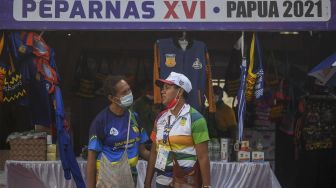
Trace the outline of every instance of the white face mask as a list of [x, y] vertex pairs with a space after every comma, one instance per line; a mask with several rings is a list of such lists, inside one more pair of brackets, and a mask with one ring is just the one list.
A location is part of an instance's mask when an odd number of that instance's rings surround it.
[[131, 106], [133, 103], [133, 96], [131, 91], [130, 93], [120, 98], [120, 102], [122, 103], [118, 104], [123, 108], [127, 108]]

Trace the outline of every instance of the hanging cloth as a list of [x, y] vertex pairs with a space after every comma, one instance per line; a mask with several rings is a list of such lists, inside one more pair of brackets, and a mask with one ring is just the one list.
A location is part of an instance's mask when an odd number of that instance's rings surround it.
[[3, 102], [8, 103], [14, 102], [26, 96], [27, 94], [22, 81], [22, 76], [20, 73], [16, 72], [12, 57], [10, 53], [9, 52], [10, 70], [8, 70], [6, 75], [4, 79], [3, 94]]
[[82, 176], [74, 151], [73, 151], [69, 134], [64, 125], [64, 120], [65, 118], [63, 101], [60, 87], [59, 86], [55, 86], [55, 91], [53, 95], [54, 106], [55, 110], [55, 121], [56, 125], [59, 148], [60, 154], [59, 153], [64, 173], [64, 178], [67, 180], [71, 180], [71, 174], [76, 184], [77, 188], [85, 188], [85, 183]]
[[262, 97], [264, 93], [264, 76], [263, 63], [262, 50], [260, 42], [258, 35], [256, 35], [255, 38], [257, 51], [258, 57], [258, 66], [256, 74], [256, 81], [254, 91], [255, 97], [257, 100], [261, 98], [263, 98]]
[[[255, 98], [255, 99], [259, 99], [263, 96], [264, 86], [264, 75], [262, 58], [261, 51], [261, 46], [259, 40], [259, 39], [256, 33], [253, 33], [250, 50], [250, 60], [246, 81], [247, 81], [246, 86], [246, 101], [250, 102], [251, 101]], [[257, 51], [258, 56], [257, 58], [258, 62], [257, 66], [256, 64], [255, 57], [255, 51]], [[255, 66], [255, 64], [257, 67], [255, 72], [254, 73]]]
[[121, 159], [117, 164], [112, 164], [112, 163], [103, 153], [101, 158], [99, 171], [97, 183], [96, 187], [99, 188], [116, 188], [114, 187], [123, 188], [133, 188], [135, 187], [130, 166], [128, 163], [128, 157], [127, 152], [129, 140], [130, 125], [131, 117], [131, 111], [129, 111], [128, 129], [127, 134], [127, 140], [125, 148], [125, 150]]

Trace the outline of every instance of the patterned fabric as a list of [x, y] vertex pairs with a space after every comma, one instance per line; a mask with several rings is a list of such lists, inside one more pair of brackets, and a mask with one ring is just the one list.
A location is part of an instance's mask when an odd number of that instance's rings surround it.
[[330, 149], [334, 148], [334, 143], [336, 139], [336, 120], [335, 116], [336, 112], [336, 100], [327, 100], [322, 98], [318, 99], [308, 98], [306, 102], [305, 110], [305, 114], [303, 122], [303, 126], [301, 136], [301, 140], [304, 149], [308, 151], [324, 149]]
[[253, 97], [253, 92], [256, 80], [257, 75], [253, 72], [254, 64], [254, 59], [255, 41], [255, 34], [254, 32], [252, 39], [250, 49], [250, 60], [249, 65], [246, 77], [246, 86], [245, 93], [246, 101], [252, 101]]
[[[169, 133], [169, 139], [173, 150], [180, 165], [183, 169], [188, 170], [192, 168], [196, 161], [196, 151], [194, 145], [210, 140], [209, 139], [208, 131], [206, 121], [202, 115], [196, 110], [188, 105], [184, 105], [183, 109], [181, 110], [180, 114], [177, 118], [169, 111], [162, 114], [157, 120], [153, 132], [151, 136], [152, 140], [156, 142], [158, 147], [157, 148], [161, 145], [165, 150], [171, 151], [168, 141], [166, 144], [163, 143], [164, 131], [165, 126], [168, 124], [170, 117], [170, 123], [175, 122], [171, 129]], [[173, 166], [172, 154], [170, 151], [168, 158], [166, 168], [164, 172], [158, 170], [157, 182], [163, 185], [168, 185], [171, 181]]]
[[127, 161], [127, 154], [125, 153], [122, 157], [120, 163], [116, 164], [111, 164], [111, 162], [106, 158], [104, 154], [102, 155], [100, 168], [99, 169], [99, 175], [98, 175], [96, 187], [99, 188], [112, 188], [116, 187], [121, 188], [133, 188], [135, 187], [134, 182], [132, 177], [132, 173], [129, 165]]
[[[255, 98], [255, 99], [259, 99], [263, 96], [264, 86], [264, 73], [262, 64], [261, 47], [258, 37], [256, 33], [254, 33], [252, 38], [250, 50], [250, 60], [246, 81], [246, 101], [250, 102], [251, 101]], [[257, 57], [255, 56], [255, 52], [257, 52]]]
[[263, 95], [264, 91], [264, 77], [263, 62], [262, 51], [261, 46], [258, 35], [256, 35], [256, 45], [258, 57], [258, 69], [256, 75], [257, 75], [256, 79], [255, 90], [255, 97], [256, 99], [260, 99]]
[[[107, 107], [98, 114], [94, 120], [91, 125], [90, 132], [90, 136], [88, 148], [89, 150], [93, 150], [98, 152], [97, 159], [97, 169], [99, 169], [99, 161], [101, 158], [103, 152], [108, 160], [115, 164], [119, 162], [124, 152], [127, 139], [127, 129], [128, 119], [131, 112], [125, 112], [122, 116], [118, 116], [114, 114]], [[130, 166], [136, 166], [138, 160], [139, 146], [140, 144], [144, 143], [149, 139], [144, 129], [138, 125], [135, 113], [131, 113], [131, 124], [130, 135], [127, 153]]]
[[263, 79], [264, 75], [264, 71], [261, 69], [256, 73], [257, 75], [255, 87], [255, 95], [256, 99], [260, 99], [263, 95], [264, 91], [264, 86], [263, 86], [264, 84]]

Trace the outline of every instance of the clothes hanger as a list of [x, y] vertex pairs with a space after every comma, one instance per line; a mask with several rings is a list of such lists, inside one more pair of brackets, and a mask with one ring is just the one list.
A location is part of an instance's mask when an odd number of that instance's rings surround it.
[[186, 35], [187, 35], [185, 30], [184, 32], [183, 30], [182, 35], [179, 39], [179, 41], [186, 41]]
[[178, 40], [178, 42], [181, 48], [185, 51], [189, 43], [187, 39], [187, 35], [185, 30], [184, 32], [183, 30], [182, 35]]

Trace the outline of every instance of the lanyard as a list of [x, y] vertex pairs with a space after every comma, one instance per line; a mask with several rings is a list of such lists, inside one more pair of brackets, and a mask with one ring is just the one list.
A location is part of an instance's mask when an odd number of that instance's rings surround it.
[[181, 117], [180, 114], [183, 110], [185, 106], [185, 104], [181, 109], [179, 113], [178, 112], [178, 117], [172, 122], [174, 123], [170, 123], [171, 117], [173, 115], [169, 115], [168, 118], [168, 123], [164, 126], [163, 137], [163, 143], [165, 144], [167, 143], [167, 139], [172, 128], [179, 119], [181, 119], [182, 115]]

